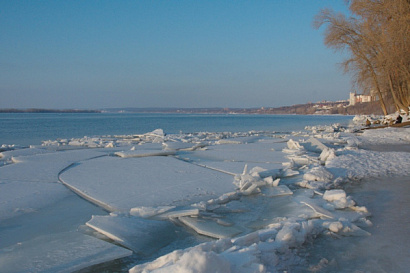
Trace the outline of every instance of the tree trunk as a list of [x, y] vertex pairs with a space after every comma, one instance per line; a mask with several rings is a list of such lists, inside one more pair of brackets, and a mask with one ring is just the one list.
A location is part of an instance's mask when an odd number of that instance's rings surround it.
[[379, 86], [377, 78], [373, 69], [372, 68], [371, 72], [374, 83], [376, 87], [376, 91], [377, 91], [380, 103], [380, 105], [385, 116], [388, 115], [387, 109], [382, 95], [381, 90]]
[[394, 90], [393, 80], [390, 74], [388, 74], [389, 83], [391, 91], [392, 96], [395, 104], [397, 107], [398, 108], [403, 110], [407, 113], [405, 114], [409, 114], [409, 110], [407, 105], [407, 108], [397, 97]]

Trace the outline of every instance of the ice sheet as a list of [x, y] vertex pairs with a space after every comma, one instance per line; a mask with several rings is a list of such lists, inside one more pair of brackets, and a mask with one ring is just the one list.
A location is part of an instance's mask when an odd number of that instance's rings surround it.
[[[377, 176], [409, 175], [409, 153], [364, 151], [359, 148], [361, 143], [376, 143], [378, 133], [365, 133], [358, 137], [349, 133], [336, 132], [337, 127], [312, 128], [311, 134], [294, 134], [295, 143], [307, 144], [301, 137], [315, 137], [320, 143], [333, 148], [330, 153], [318, 156], [320, 151], [328, 149], [313, 141], [317, 146], [289, 151], [296, 162], [288, 164], [288, 174], [297, 174], [287, 178], [282, 171], [281, 182], [288, 186], [271, 187], [272, 182], [257, 180], [248, 182], [258, 190], [252, 191], [253, 195], [246, 195], [240, 192], [234, 192], [231, 198], [226, 198], [226, 193], [232, 193], [235, 189], [232, 175], [214, 171], [169, 157], [123, 158], [113, 157], [92, 158], [95, 156], [107, 154], [114, 150], [104, 149], [92, 156], [85, 155], [91, 150], [58, 152], [47, 155], [34, 155], [20, 156], [21, 162], [0, 168], [0, 186], [13, 183], [56, 185], [55, 171], [77, 162], [61, 173], [61, 179], [87, 198], [111, 210], [122, 210], [128, 213], [131, 208], [152, 207], [138, 211], [154, 217], [179, 217], [198, 232], [220, 238], [220, 230], [238, 227], [247, 235], [232, 239], [223, 239], [187, 249], [178, 250], [146, 264], [137, 266], [135, 270], [140, 273], [143, 269], [166, 272], [199, 268], [214, 271], [219, 270], [239, 272], [287, 271], [291, 262], [304, 264], [304, 256], [294, 256], [303, 249], [302, 245], [308, 240], [313, 240], [318, 234], [335, 236], [344, 235], [367, 235], [366, 229], [369, 225], [367, 209], [356, 207], [348, 195], [340, 190], [342, 182]], [[288, 161], [281, 151], [286, 146], [286, 142], [278, 144], [263, 139], [242, 138], [233, 133], [197, 133], [190, 135], [167, 136], [160, 133], [141, 135], [139, 141], [151, 141], [156, 142], [152, 149], [136, 146], [137, 154], [146, 149], [149, 155], [162, 149], [160, 144], [166, 139], [176, 141], [173, 150], [188, 149], [194, 143], [208, 143], [208, 150], [178, 151], [179, 156], [186, 156], [188, 161], [221, 170], [231, 174], [241, 174], [245, 163], [250, 170], [255, 166], [272, 169], [266, 166], [279, 166], [274, 170], [280, 170], [282, 161]], [[146, 228], [142, 222], [135, 222], [121, 213], [122, 216], [98, 217], [90, 221], [90, 226], [94, 221], [96, 229], [130, 247], [145, 243], [133, 237], [133, 232]], [[53, 243], [50, 235], [48, 240], [36, 238], [15, 246], [1, 249], [0, 258], [20, 257], [17, 246], [28, 247], [24, 251], [35, 258], [34, 241], [46, 251], [55, 249], [61, 256], [66, 257]], [[407, 135], [406, 130], [380, 133], [385, 138], [382, 143], [392, 143], [399, 138], [401, 145], [407, 144]], [[22, 191], [16, 184], [10, 184], [13, 189], [4, 190], [5, 194]], [[308, 186], [319, 190], [296, 189], [304, 183], [312, 183]], [[80, 257], [78, 264], [82, 266], [94, 262], [94, 257], [84, 262]], [[46, 174], [36, 174], [34, 170], [45, 167]], [[110, 140], [113, 146], [119, 145], [123, 140]], [[281, 193], [294, 193], [293, 195], [277, 196], [276, 189]], [[181, 212], [197, 215], [197, 217], [181, 216]], [[58, 244], [68, 244], [64, 240], [57, 238]], [[107, 259], [117, 257], [114, 250]], [[76, 262], [68, 261], [69, 267], [74, 267]], [[179, 210], [174, 206], [182, 206], [188, 210]], [[24, 165], [27, 160], [34, 166], [32, 171], [29, 164]], [[47, 258], [41, 257], [39, 261], [47, 262]], [[311, 181], [304, 181], [300, 173]], [[247, 171], [242, 177], [251, 177]], [[48, 189], [39, 186], [43, 193]], [[332, 191], [333, 186], [340, 188]], [[58, 189], [55, 196], [59, 198]]]
[[9, 153], [17, 156], [13, 158], [16, 163], [14, 163], [0, 167], [0, 219], [4, 219], [17, 216], [28, 212], [32, 212], [49, 205], [66, 196], [70, 193], [65, 187], [58, 182], [58, 173], [70, 164], [78, 160], [82, 160], [98, 156], [105, 155], [101, 152], [96, 150], [81, 150], [58, 152], [44, 152], [40, 149], [25, 149], [21, 151], [10, 151]]
[[49, 153], [54, 152], [43, 148], [36, 148], [32, 147], [34, 148], [29, 148], [19, 149], [1, 152], [0, 154], [0, 158], [3, 160], [9, 159], [13, 157], [28, 156], [39, 154]]
[[127, 159], [111, 157], [104, 157], [86, 161], [65, 171], [60, 177], [63, 181], [76, 189], [83, 195], [93, 201], [97, 200], [105, 204], [110, 211], [123, 210], [128, 211], [132, 208], [142, 206], [159, 206], [191, 204], [200, 201], [217, 197], [235, 189], [232, 176], [197, 166], [169, 157], [154, 157], [132, 158]]
[[96, 264], [132, 255], [131, 251], [114, 245], [87, 235], [74, 231], [36, 237], [35, 239], [4, 248], [0, 250], [0, 268], [2, 272], [72, 272]]
[[91, 220], [85, 224], [90, 227], [112, 239], [122, 245], [140, 254], [149, 255], [157, 251], [171, 242], [176, 237], [174, 225], [169, 222], [165, 221], [149, 220], [138, 217], [128, 216], [111, 215], [109, 216], [93, 216]]
[[[85, 224], [91, 217], [91, 215], [106, 215], [107, 213], [100, 208], [79, 197], [73, 193], [69, 193], [68, 195], [48, 205], [17, 216], [0, 220], [0, 249], [5, 248], [20, 243], [32, 240], [39, 236], [72, 231], [76, 231], [81, 226]], [[41, 200], [36, 200], [40, 203], [45, 200], [53, 198], [51, 190], [50, 195]]]
[[234, 175], [242, 172], [246, 164], [247, 165], [249, 170], [255, 167], [259, 167], [263, 168], [267, 170], [271, 170], [273, 169], [278, 170], [277, 172], [283, 167], [282, 164], [266, 163], [256, 163], [238, 162], [222, 161], [224, 162], [206, 161], [202, 161], [198, 162], [194, 162], [194, 164], [218, 171]]
[[267, 169], [278, 169], [282, 168], [282, 162], [289, 161], [281, 151], [286, 144], [287, 143], [273, 143], [255, 142], [257, 143], [243, 144], [229, 144], [208, 146], [206, 150], [179, 153], [178, 156], [180, 158], [208, 168], [213, 169], [232, 174], [237, 174], [242, 172], [245, 165], [248, 165], [249, 170], [255, 167], [261, 167]]
[[67, 188], [60, 184], [56, 183], [25, 182], [17, 181], [10, 181], [6, 183], [0, 183], [0, 221], [13, 217], [16, 217], [25, 213], [34, 212], [44, 207], [48, 206], [61, 199], [67, 196], [71, 193]]
[[58, 182], [58, 173], [63, 169], [72, 163], [98, 156], [104, 155], [103, 150], [84, 149], [82, 150], [62, 151], [51, 153], [39, 154], [27, 156], [21, 156], [15, 157], [15, 160], [19, 162], [1, 167], [0, 178], [0, 184], [9, 181], [34, 182]]
[[257, 163], [274, 163], [279, 164], [286, 160], [285, 155], [281, 152], [282, 148], [287, 144], [283, 143], [277, 143], [273, 144], [269, 143], [252, 143], [248, 144], [232, 144], [218, 145], [208, 146], [206, 151], [196, 151], [192, 153], [192, 159], [206, 159], [216, 161], [229, 161], [234, 162]]

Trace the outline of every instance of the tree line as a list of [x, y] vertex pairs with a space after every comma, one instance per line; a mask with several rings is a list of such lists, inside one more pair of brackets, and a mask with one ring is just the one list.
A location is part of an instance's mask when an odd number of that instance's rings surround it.
[[410, 34], [410, 0], [351, 0], [346, 2], [351, 13], [349, 17], [325, 8], [315, 17], [314, 26], [319, 29], [322, 25], [326, 25], [324, 43], [328, 47], [338, 51], [348, 51], [348, 57], [342, 64], [345, 72], [351, 73], [355, 85], [366, 93], [373, 91], [377, 94], [383, 113], [388, 114], [389, 104], [393, 104], [396, 110], [403, 109], [408, 115], [410, 103], [410, 48], [409, 44]]

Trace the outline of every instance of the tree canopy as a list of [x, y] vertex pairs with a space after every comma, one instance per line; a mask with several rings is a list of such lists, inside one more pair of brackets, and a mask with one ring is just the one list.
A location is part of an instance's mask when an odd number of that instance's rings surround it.
[[326, 25], [324, 42], [327, 47], [340, 51], [348, 51], [349, 57], [342, 63], [346, 72], [352, 73], [354, 82], [357, 86], [365, 92], [376, 91], [384, 114], [388, 114], [386, 104], [392, 102], [397, 110], [403, 109], [408, 115], [410, 103], [410, 47], [409, 43], [410, 35], [410, 0], [352, 0], [346, 2], [352, 15], [349, 17], [325, 8], [315, 17], [314, 26], [317, 28]]

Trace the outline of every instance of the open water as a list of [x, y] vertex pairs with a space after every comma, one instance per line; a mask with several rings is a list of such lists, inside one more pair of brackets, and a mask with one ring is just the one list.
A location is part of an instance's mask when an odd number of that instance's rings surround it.
[[46, 113], [0, 113], [0, 146], [4, 144], [13, 144], [25, 146], [32, 145], [38, 145], [45, 140], [54, 140], [60, 138], [74, 138], [113, 135], [143, 134], [159, 128], [163, 129], [165, 133], [171, 134], [178, 133], [209, 132], [245, 132], [253, 130], [260, 131], [289, 132], [303, 130], [306, 125], [329, 125], [335, 123], [347, 124], [352, 118], [351, 116], [291, 115], [242, 115], [188, 114], [153, 114], [131, 113], [66, 113], [62, 114]]

